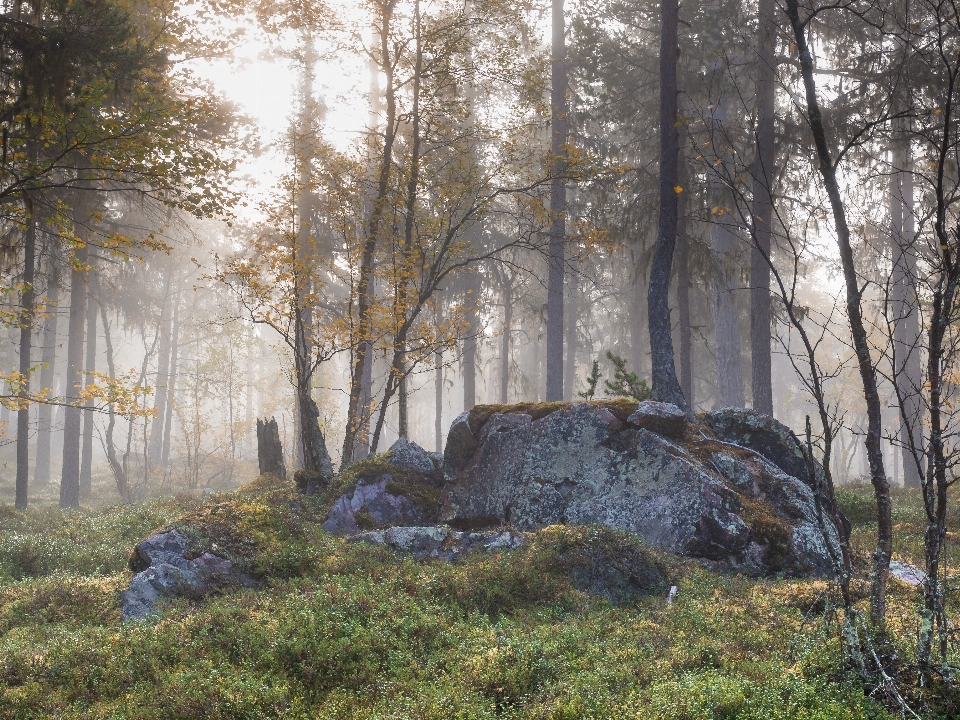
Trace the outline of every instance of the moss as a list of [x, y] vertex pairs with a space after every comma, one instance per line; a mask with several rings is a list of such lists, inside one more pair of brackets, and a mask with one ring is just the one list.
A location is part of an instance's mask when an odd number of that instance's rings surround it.
[[[525, 402], [513, 404], [496, 404], [476, 405], [470, 412], [468, 422], [472, 432], [477, 435], [489, 419], [495, 414], [526, 414], [531, 416], [534, 421], [541, 419], [557, 411], [570, 407], [575, 404], [584, 404], [580, 402], [576, 403], [559, 401], [538, 403], [534, 402]], [[630, 398], [613, 398], [587, 401], [586, 404], [607, 409], [619, 419], [624, 422], [637, 408], [638, 402]]]
[[770, 569], [775, 572], [786, 569], [785, 564], [793, 533], [793, 527], [785, 520], [776, 515], [766, 503], [744, 496], [740, 497], [743, 507], [742, 517], [750, 528], [752, 537], [757, 541], [768, 546], [768, 554], [767, 558]]

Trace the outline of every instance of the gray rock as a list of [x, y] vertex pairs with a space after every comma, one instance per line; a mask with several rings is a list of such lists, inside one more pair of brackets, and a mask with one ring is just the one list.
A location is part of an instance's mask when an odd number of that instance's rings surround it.
[[636, 426], [662, 435], [675, 436], [682, 436], [686, 429], [687, 421], [685, 413], [675, 405], [668, 403], [650, 400], [646, 400], [639, 403], [637, 410], [629, 416], [627, 422]]
[[131, 569], [140, 571], [132, 578], [129, 587], [120, 594], [123, 620], [144, 618], [154, 613], [156, 604], [160, 600], [186, 596], [201, 596], [223, 585], [246, 583], [246, 578], [236, 572], [230, 560], [208, 553], [193, 559], [185, 557], [188, 544], [187, 538], [175, 530], [154, 534], [137, 545], [129, 561]]
[[890, 563], [890, 572], [892, 576], [911, 586], [918, 587], [924, 585], [927, 581], [928, 577], [924, 571], [918, 567], [901, 561], [892, 560]]
[[478, 444], [469, 424], [469, 412], [464, 412], [457, 416], [452, 423], [448, 433], [444, 449], [444, 471], [458, 471], [469, 462]]
[[514, 550], [523, 544], [525, 537], [523, 533], [506, 530], [500, 530], [481, 532], [461, 532], [453, 530], [447, 526], [428, 526], [424, 527], [395, 527], [362, 533], [351, 538], [352, 541], [383, 545], [397, 551], [421, 559], [431, 558], [452, 561], [460, 560], [469, 553], [478, 551], [495, 552]]
[[359, 481], [355, 488], [339, 497], [335, 502], [322, 526], [324, 530], [337, 534], [350, 534], [369, 529], [371, 525], [380, 526], [417, 524], [422, 522], [422, 514], [406, 496], [393, 494], [386, 489], [393, 483], [393, 475], [387, 471], [371, 482]]
[[[832, 572], [830, 554], [818, 527], [813, 493], [805, 483], [780, 469], [770, 458], [746, 448], [726, 448], [712, 439], [687, 439], [682, 446], [650, 430], [623, 423], [602, 407], [577, 402], [534, 421], [512, 421], [483, 427], [475, 440], [464, 415], [456, 420], [458, 441], [448, 440], [446, 458], [458, 460], [446, 469], [450, 482], [440, 520], [460, 530], [478, 530], [506, 524], [527, 531], [553, 524], [602, 525], [634, 533], [656, 546], [753, 574], [783, 571], [796, 574]], [[827, 529], [829, 543], [838, 542], [831, 526]], [[476, 445], [469, 454], [462, 451], [472, 440]]]
[[798, 440], [786, 426], [768, 415], [751, 410], [739, 408], [724, 408], [706, 414], [704, 420], [720, 440], [748, 448], [760, 454], [787, 474], [800, 479], [807, 479], [808, 472], [804, 453]]
[[392, 445], [387, 454], [390, 464], [427, 474], [437, 471], [434, 462], [429, 453], [417, 444], [401, 437]]

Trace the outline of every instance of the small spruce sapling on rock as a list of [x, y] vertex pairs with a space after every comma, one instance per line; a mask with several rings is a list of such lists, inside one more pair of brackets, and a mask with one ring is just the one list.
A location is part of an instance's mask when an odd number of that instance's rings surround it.
[[625, 359], [612, 353], [608, 349], [606, 356], [614, 366], [614, 376], [613, 381], [605, 380], [604, 385], [605, 392], [616, 397], [629, 397], [639, 401], [651, 399], [652, 393], [646, 381], [639, 378], [635, 372], [628, 371]]
[[592, 366], [591, 371], [587, 378], [587, 388], [585, 391], [576, 393], [578, 396], [586, 400], [590, 400], [594, 398], [597, 384], [601, 377], [598, 360], [594, 360]]

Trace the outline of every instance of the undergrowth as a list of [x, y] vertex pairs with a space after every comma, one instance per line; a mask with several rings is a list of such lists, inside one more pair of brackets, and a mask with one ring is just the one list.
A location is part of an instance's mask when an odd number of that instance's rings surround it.
[[[657, 568], [644, 592], [616, 604], [577, 580], [576, 569], [593, 560], [625, 557], [626, 536], [587, 528], [548, 528], [515, 553], [477, 554], [457, 565], [403, 559], [388, 550], [331, 537], [319, 530], [322, 513], [274, 482], [188, 507], [178, 501], [85, 514], [0, 510], [0, 532], [35, 537], [43, 561], [25, 565], [4, 541], [0, 556], [0, 712], [1, 718], [462, 718], [493, 718], [836, 719], [891, 718], [843, 669], [828, 585], [824, 580], [753, 579], [710, 572], [693, 563], [639, 548], [628, 550]], [[212, 545], [256, 571], [261, 585], [199, 600], [173, 601], [153, 621], [120, 624], [119, 594], [132, 576], [123, 566], [134, 542], [186, 510], [177, 527], [192, 527], [194, 543]], [[913, 630], [906, 620], [917, 607], [916, 590], [893, 583], [890, 603], [898, 640], [908, 654]], [[869, 522], [853, 512], [867, 490], [857, 487], [839, 495], [854, 524], [857, 543], [869, 537]], [[918, 521], [916, 510], [904, 511], [901, 523]], [[666, 603], [670, 584], [678, 587], [672, 604]]]

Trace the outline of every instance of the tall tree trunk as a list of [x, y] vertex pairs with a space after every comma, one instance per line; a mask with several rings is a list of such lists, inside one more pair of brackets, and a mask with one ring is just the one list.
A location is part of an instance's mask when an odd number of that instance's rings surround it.
[[361, 420], [360, 398], [366, 366], [371, 360], [370, 345], [372, 299], [370, 293], [372, 282], [374, 253], [385, 211], [393, 161], [393, 148], [396, 135], [396, 90], [394, 78], [394, 64], [390, 59], [391, 45], [390, 30], [395, 0], [387, 0], [382, 4], [379, 30], [379, 68], [386, 78], [385, 100], [386, 110], [383, 151], [376, 196], [372, 204], [360, 264], [357, 291], [357, 319], [351, 384], [342, 457], [342, 462], [345, 466], [354, 457], [354, 447]]
[[88, 248], [85, 244], [76, 250], [76, 263], [81, 268], [75, 267], [71, 274], [69, 329], [65, 386], [65, 396], [68, 403], [64, 410], [63, 453], [60, 492], [60, 508], [80, 508], [80, 445], [82, 410], [78, 404], [79, 389], [83, 382], [82, 368], [86, 305], [86, 271], [81, 267], [86, 263]]
[[[40, 388], [51, 389], [51, 394], [55, 394], [54, 389], [58, 320], [59, 284], [60, 280], [54, 252], [52, 248], [49, 254], [48, 280], [46, 290], [47, 300], [41, 354]], [[50, 480], [51, 445], [53, 433], [53, 417], [54, 405], [40, 404], [38, 410], [37, 440], [36, 447], [36, 461], [34, 471], [34, 482], [39, 486], [47, 486]]]
[[759, 0], [759, 37], [757, 63], [757, 121], [756, 140], [757, 152], [755, 161], [752, 214], [754, 225], [754, 235], [751, 252], [750, 294], [751, 314], [751, 361], [753, 409], [773, 416], [771, 339], [770, 260], [773, 214], [772, 191], [774, 177], [775, 151], [775, 6], [774, 0]]
[[[439, 453], [443, 453], [443, 426], [442, 422], [444, 373], [443, 372], [443, 350], [439, 345], [434, 354], [435, 374], [434, 380], [435, 400], [435, 428], [435, 451]], [[436, 306], [436, 322], [438, 330], [442, 327], [443, 309], [442, 303], [438, 302]]]
[[[692, 332], [690, 306], [690, 287], [689, 257], [690, 249], [687, 228], [687, 192], [682, 192], [678, 199], [677, 244], [677, 279], [676, 292], [679, 321], [679, 341], [680, 373], [679, 380], [681, 391], [692, 410], [695, 406], [693, 375]], [[681, 173], [681, 186], [686, 179], [685, 173]]]
[[35, 278], [36, 226], [37, 219], [35, 206], [31, 198], [26, 197], [27, 223], [24, 239], [23, 291], [21, 298], [21, 309], [18, 321], [20, 326], [20, 347], [19, 370], [21, 382], [20, 393], [22, 406], [18, 410], [17, 415], [15, 507], [22, 510], [27, 508], [28, 499], [29, 455], [29, 406], [25, 398], [29, 396], [31, 361], [31, 350], [35, 303], [34, 282]]
[[501, 404], [507, 404], [509, 397], [511, 338], [513, 319], [513, 289], [512, 278], [503, 270], [501, 275], [503, 298], [503, 332], [501, 340], [500, 394], [500, 400]]
[[168, 398], [170, 353], [171, 341], [170, 275], [174, 270], [170, 266], [164, 285], [164, 294], [158, 326], [159, 335], [158, 364], [156, 379], [156, 391], [154, 408], [155, 414], [150, 425], [149, 456], [149, 465], [160, 465], [162, 456], [163, 436], [163, 425]]
[[179, 288], [173, 299], [173, 312], [167, 398], [164, 409], [163, 438], [160, 460], [161, 467], [167, 467], [169, 463], [173, 413], [173, 409], [176, 398], [177, 371], [179, 350], [180, 320], [180, 293]]
[[566, 170], [567, 116], [567, 79], [565, 37], [564, 0], [552, 0], [552, 65], [551, 120], [552, 136], [551, 149], [553, 160], [550, 200], [551, 222], [548, 253], [548, 282], [546, 356], [546, 401], [561, 401], [564, 395], [563, 378], [563, 364], [564, 262], [566, 195], [564, 175]]
[[[117, 458], [116, 447], [113, 440], [116, 421], [116, 414], [114, 404], [110, 402], [108, 412], [108, 423], [104, 439], [104, 447], [109, 465], [113, 474], [118, 492], [122, 502], [127, 503], [133, 502], [129, 486], [126, 470]], [[109, 379], [116, 378], [113, 349], [109, 323], [106, 314], [105, 305], [99, 304], [105, 344], [105, 355]]]
[[846, 308], [867, 408], [868, 425], [866, 443], [871, 479], [876, 499], [878, 524], [878, 544], [873, 556], [873, 569], [871, 599], [871, 620], [881, 630], [885, 629], [886, 590], [893, 539], [889, 482], [885, 472], [882, 451], [882, 427], [881, 406], [875, 368], [871, 357], [867, 334], [862, 315], [860, 285], [856, 270], [849, 228], [836, 177], [836, 171], [821, 115], [814, 76], [814, 63], [807, 43], [805, 22], [800, 19], [798, 0], [786, 0], [786, 11], [791, 23], [805, 89], [808, 122], [816, 145], [820, 173], [831, 204], [846, 289]]
[[[86, 377], [88, 385], [94, 382], [93, 374], [96, 370], [97, 342], [97, 304], [98, 300], [96, 290], [98, 284], [95, 279], [96, 268], [88, 279], [88, 298], [86, 312]], [[83, 423], [82, 452], [80, 474], [80, 491], [82, 497], [87, 498], [92, 494], [92, 461], [93, 447], [94, 405], [91, 401], [83, 411]]]
[[904, 121], [898, 121], [892, 152], [894, 167], [890, 179], [891, 249], [893, 260], [891, 278], [891, 310], [894, 321], [894, 375], [901, 407], [899, 436], [903, 466], [903, 485], [909, 488], [920, 488], [921, 474], [914, 451], [922, 446], [921, 427], [921, 392], [922, 388], [920, 346], [920, 331], [917, 307], [917, 261], [914, 246], [916, 229], [913, 207], [913, 173], [909, 134]]
[[480, 307], [481, 285], [479, 274], [474, 268], [467, 272], [466, 302], [468, 327], [463, 346], [463, 355], [461, 360], [463, 379], [463, 408], [465, 412], [473, 408], [476, 403], [477, 349], [477, 339], [480, 332], [480, 321], [479, 317]]
[[651, 343], [653, 395], [655, 399], [675, 404], [689, 413], [689, 409], [680, 388], [675, 369], [668, 294], [677, 232], [678, 206], [678, 195], [682, 190], [678, 184], [678, 165], [679, 139], [677, 126], [677, 73], [679, 0], [661, 0], [660, 82], [660, 204], [658, 233], [648, 288], [648, 323]]
[[[578, 317], [576, 300], [578, 289], [578, 280], [576, 272], [571, 272], [567, 276], [566, 323], [566, 359], [564, 365], [563, 399], [570, 402], [574, 396], [576, 364], [577, 339], [577, 325]], [[639, 371], [639, 367], [634, 369]]]

